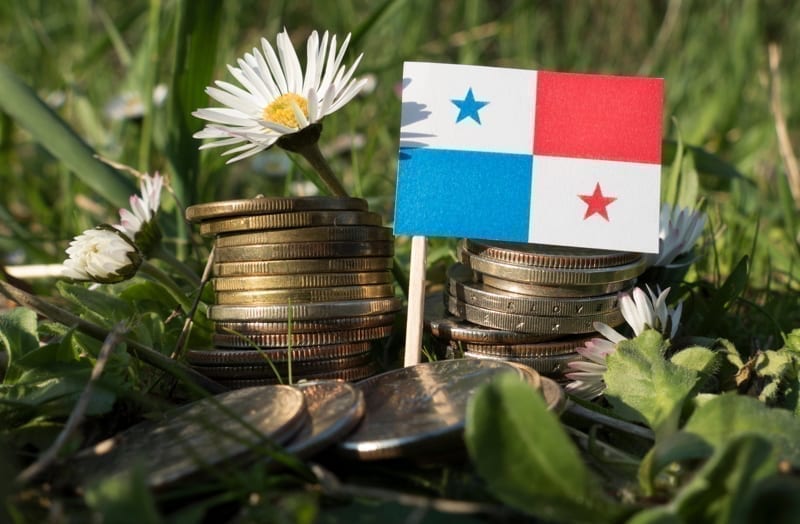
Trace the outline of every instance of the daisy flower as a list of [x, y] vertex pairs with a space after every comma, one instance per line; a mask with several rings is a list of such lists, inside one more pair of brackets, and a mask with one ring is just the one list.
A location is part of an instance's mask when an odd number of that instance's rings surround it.
[[[573, 371], [565, 375], [573, 381], [566, 385], [566, 391], [579, 397], [589, 399], [599, 396], [606, 389], [602, 378], [607, 369], [606, 357], [615, 351], [618, 343], [627, 338], [605, 323], [595, 322], [593, 327], [606, 338], [593, 338], [576, 351], [587, 360], [569, 362], [568, 365]], [[623, 317], [636, 337], [648, 329], [655, 329], [668, 338], [674, 337], [677, 331], [683, 307], [682, 301], [673, 309], [665, 305], [670, 288], [663, 291], [657, 290], [657, 295], [647, 286], [647, 293], [638, 287], [630, 294], [623, 294], [620, 299], [620, 307]]]
[[62, 276], [81, 281], [92, 281], [102, 283], [115, 283], [130, 278], [135, 274], [142, 262], [142, 257], [138, 248], [128, 236], [112, 226], [102, 225], [92, 229], [86, 230], [72, 241], [66, 251], [69, 258], [63, 263]]
[[687, 208], [672, 207], [669, 203], [664, 203], [661, 208], [660, 215], [659, 248], [659, 255], [650, 257], [650, 266], [666, 266], [670, 264], [680, 255], [690, 251], [703, 231], [707, 218], [705, 213]]
[[[237, 61], [238, 67], [228, 65], [229, 71], [242, 87], [218, 79], [213, 86], [207, 87], [206, 94], [226, 107], [198, 109], [193, 115], [210, 123], [193, 137], [200, 139], [214, 139], [200, 147], [201, 149], [233, 146], [222, 154], [231, 157], [228, 164], [256, 154], [275, 144], [285, 147], [279, 140], [311, 127], [349, 102], [367, 83], [366, 79], [357, 79], [352, 76], [363, 55], [359, 56], [348, 69], [341, 64], [350, 38], [349, 33], [341, 46], [337, 46], [337, 38], [325, 32], [321, 39], [316, 31], [312, 32], [307, 41], [307, 57], [304, 71], [285, 29], [277, 37], [277, 54], [267, 39], [261, 38], [261, 50], [255, 48]], [[316, 143], [319, 131], [309, 137]]]
[[121, 209], [119, 213], [120, 215], [120, 223], [117, 228], [133, 240], [145, 224], [151, 221], [157, 212], [160, 206], [161, 193], [163, 186], [163, 177], [157, 172], [152, 176], [145, 174], [141, 177], [141, 197], [138, 195], [132, 195], [129, 200], [131, 209]]

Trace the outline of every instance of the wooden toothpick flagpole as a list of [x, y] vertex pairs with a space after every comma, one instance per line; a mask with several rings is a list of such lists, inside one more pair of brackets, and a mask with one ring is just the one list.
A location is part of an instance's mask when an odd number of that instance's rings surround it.
[[404, 362], [405, 367], [411, 366], [420, 362], [420, 355], [422, 340], [426, 270], [427, 246], [427, 239], [423, 236], [413, 236], [411, 242], [408, 302]]

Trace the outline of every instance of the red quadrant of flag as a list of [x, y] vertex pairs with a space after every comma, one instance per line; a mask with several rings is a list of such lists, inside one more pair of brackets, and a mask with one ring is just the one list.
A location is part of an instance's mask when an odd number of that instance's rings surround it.
[[533, 155], [594, 159], [657, 164], [661, 163], [661, 119], [663, 103], [663, 80], [655, 78], [608, 76], [539, 71], [537, 76], [535, 126]]

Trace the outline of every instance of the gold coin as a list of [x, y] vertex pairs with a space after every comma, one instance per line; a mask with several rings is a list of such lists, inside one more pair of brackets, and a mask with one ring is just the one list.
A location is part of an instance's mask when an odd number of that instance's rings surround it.
[[604, 295], [584, 298], [565, 298], [557, 299], [549, 297], [538, 297], [527, 295], [514, 294], [494, 289], [479, 283], [472, 282], [472, 272], [460, 264], [454, 264], [447, 270], [449, 294], [468, 304], [495, 311], [527, 315], [548, 316], [582, 316], [602, 313], [619, 308], [617, 294]]
[[262, 334], [285, 334], [289, 332], [296, 333], [305, 333], [323, 331], [334, 331], [392, 325], [395, 319], [395, 313], [316, 320], [310, 320], [287, 322], [215, 322], [216, 332], [223, 333], [236, 333], [245, 335]]
[[324, 242], [343, 241], [354, 242], [393, 241], [392, 229], [387, 227], [373, 226], [320, 226], [318, 227], [307, 227], [269, 231], [260, 231], [244, 233], [233, 233], [218, 236], [215, 241], [216, 248], [246, 245], [298, 242]]
[[249, 335], [235, 334], [213, 334], [213, 342], [215, 347], [222, 348], [284, 347], [289, 346], [316, 346], [332, 344], [355, 342], [384, 338], [391, 334], [393, 325], [337, 331], [325, 331], [314, 333], [303, 333], [281, 334], [253, 334]]
[[392, 242], [380, 241], [370, 242], [306, 242], [250, 245], [216, 248], [214, 256], [216, 262], [234, 262], [268, 260], [305, 259], [332, 258], [370, 257], [374, 256], [381, 257], [393, 256], [394, 246]]
[[371, 346], [370, 342], [360, 342], [356, 343], [330, 344], [321, 346], [289, 348], [241, 349], [237, 350], [225, 349], [188, 350], [186, 354], [186, 360], [189, 364], [212, 365], [263, 364], [269, 362], [282, 362], [303, 360], [304, 361], [320, 360], [342, 358], [370, 352]]
[[241, 305], [233, 306], [216, 305], [209, 308], [208, 315], [210, 319], [218, 321], [278, 321], [283, 322], [303, 320], [315, 320], [374, 315], [398, 311], [401, 306], [401, 300], [395, 297], [365, 300], [352, 300], [329, 302], [320, 302], [304, 304], [284, 304], [260, 306], [245, 306]]
[[394, 286], [389, 284], [376, 284], [378, 285], [346, 286], [319, 288], [303, 288], [215, 292], [215, 300], [218, 305], [267, 305], [293, 303], [292, 304], [372, 299], [390, 297], [394, 296]]
[[260, 261], [216, 263], [212, 265], [212, 273], [216, 276], [220, 277], [250, 275], [302, 274], [332, 272], [361, 272], [382, 271], [392, 268], [393, 259], [386, 257], [356, 257], [354, 258], [334, 258]]
[[568, 369], [567, 363], [583, 358], [577, 353], [567, 353], [562, 355], [544, 356], [529, 357], [523, 358], [508, 358], [492, 356], [473, 352], [464, 352], [464, 357], [468, 358], [484, 360], [497, 360], [509, 362], [514, 362], [526, 365], [532, 368], [543, 375], [560, 376], [564, 374]]
[[[254, 379], [265, 378], [269, 379], [288, 376], [289, 364], [285, 362], [274, 362], [270, 365], [266, 362], [262, 365], [212, 366], [191, 365], [191, 367], [209, 378], [218, 379]], [[291, 364], [292, 374], [300, 374], [304, 375], [337, 371], [367, 365], [372, 361], [371, 353], [364, 353], [342, 358], [321, 360], [301, 361], [292, 360]]]
[[369, 208], [366, 200], [358, 198], [317, 196], [319, 197], [312, 197], [280, 198], [268, 197], [258, 197], [250, 199], [243, 199], [213, 202], [189, 206], [185, 213], [186, 219], [190, 221], [198, 221], [230, 216], [266, 214], [318, 210], [342, 210], [365, 211]]
[[[342, 380], [350, 382], [361, 380], [376, 374], [380, 369], [376, 363], [372, 362], [364, 366], [318, 373], [293, 373], [293, 381], [306, 380]], [[243, 379], [220, 379], [217, 381], [221, 384], [234, 389], [257, 386], [270, 385], [288, 382], [288, 377], [284, 376], [281, 381], [275, 378]]]
[[496, 277], [486, 274], [476, 273], [477, 278], [487, 286], [500, 290], [531, 296], [561, 298], [582, 298], [619, 292], [633, 287], [636, 280], [631, 279], [605, 284], [579, 285], [539, 285], [523, 283]]
[[604, 313], [577, 317], [551, 317], [514, 314], [494, 311], [467, 304], [454, 297], [448, 295], [446, 299], [447, 309], [453, 314], [471, 322], [488, 327], [527, 333], [560, 335], [565, 334], [577, 334], [594, 332], [593, 322], [598, 321], [614, 326], [621, 324], [623, 320], [620, 310], [615, 310]]
[[644, 271], [645, 266], [643, 257], [631, 263], [610, 268], [588, 269], [565, 269], [543, 268], [511, 264], [476, 255], [463, 248], [459, 250], [460, 262], [470, 269], [483, 274], [514, 281], [531, 284], [546, 285], [582, 285], [603, 284], [631, 279], [640, 275]]
[[541, 342], [525, 344], [483, 344], [467, 342], [462, 342], [460, 346], [463, 350], [471, 353], [510, 359], [521, 358], [528, 358], [548, 356], [554, 356], [573, 353], [596, 335], [577, 335], [579, 336], [559, 337], [558, 339]]
[[381, 226], [382, 221], [381, 216], [375, 213], [364, 211], [307, 211], [301, 212], [261, 215], [250, 215], [204, 221], [200, 223], [200, 234], [205, 235], [211, 235], [239, 231], [268, 230], [307, 227], [315, 226], [354, 225]]
[[472, 253], [496, 260], [513, 264], [552, 268], [579, 269], [589, 269], [604, 268], [632, 263], [641, 258], [641, 254], [629, 252], [609, 251], [535, 244], [500, 242], [466, 239], [462, 245]]
[[229, 277], [217, 277], [212, 279], [212, 284], [215, 291], [234, 291], [280, 289], [349, 286], [377, 284], [389, 284], [392, 280], [392, 274], [387, 271], [379, 271], [375, 272], [326, 273], [310, 274], [284, 275], [268, 275]]

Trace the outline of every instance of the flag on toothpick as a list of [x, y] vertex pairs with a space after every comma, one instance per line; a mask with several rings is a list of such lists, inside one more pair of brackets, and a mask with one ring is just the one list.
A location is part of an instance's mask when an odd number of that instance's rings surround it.
[[575, 74], [462, 65], [409, 62], [404, 64], [399, 168], [397, 178], [395, 234], [474, 238], [653, 253], [658, 251], [663, 80], [654, 78]]

